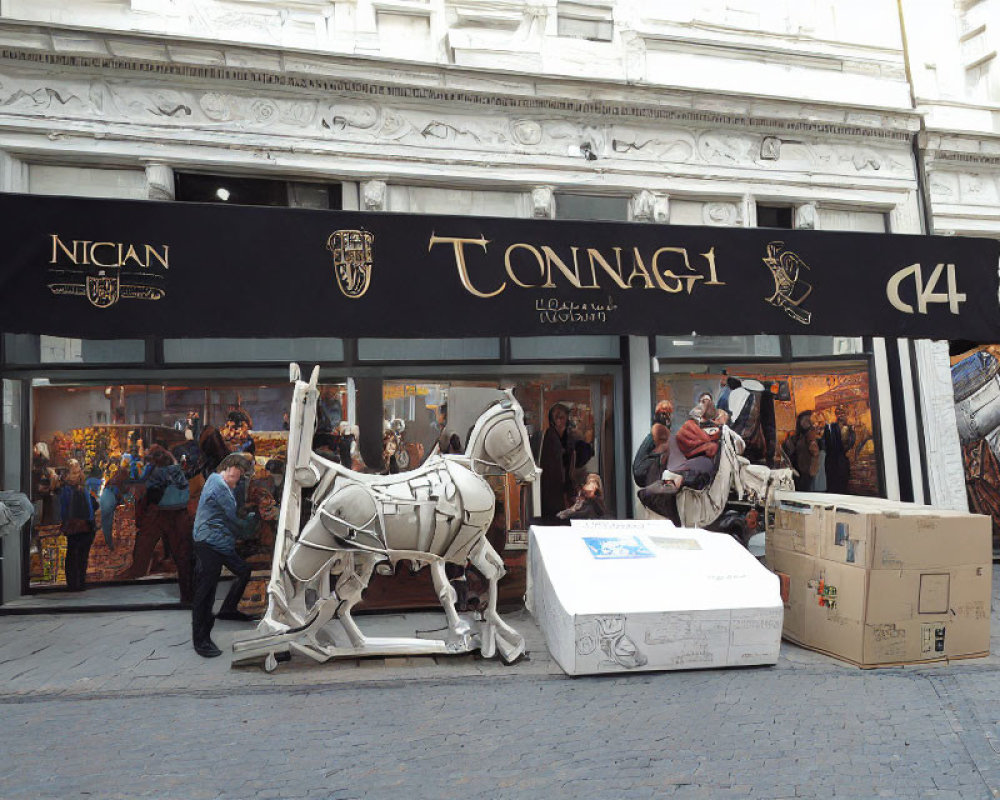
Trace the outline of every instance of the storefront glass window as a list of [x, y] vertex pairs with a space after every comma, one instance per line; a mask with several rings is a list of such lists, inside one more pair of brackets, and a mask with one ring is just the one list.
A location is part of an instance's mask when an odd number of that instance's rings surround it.
[[794, 336], [790, 336], [793, 357], [855, 354], [863, 352], [863, 341], [861, 337], [835, 337], [813, 336]]
[[140, 339], [122, 339], [96, 340], [25, 334], [3, 334], [5, 354], [8, 363], [21, 365], [78, 363], [82, 364], [141, 363], [145, 360], [145, 342]]
[[568, 194], [556, 194], [556, 218], [562, 219], [616, 221], [628, 221], [628, 199], [624, 197], [613, 197], [598, 195]]
[[344, 348], [342, 339], [325, 338], [239, 339], [231, 338], [215, 338], [211, 339], [165, 339], [163, 343], [164, 361], [168, 363], [206, 363], [279, 362], [300, 361], [305, 363], [342, 361], [344, 357]]
[[716, 356], [758, 356], [775, 357], [781, 354], [780, 336], [774, 335], [738, 336], [682, 336], [656, 336], [656, 356], [660, 358], [669, 357], [678, 358]]
[[619, 338], [614, 336], [555, 336], [551, 337], [511, 337], [510, 342], [510, 357], [515, 360], [598, 359], [617, 359], [620, 354]]
[[[481, 413], [507, 389], [511, 389], [525, 411], [525, 422], [536, 463], [544, 469], [542, 483], [531, 486], [520, 484], [509, 475], [488, 478], [496, 495], [496, 515], [487, 535], [492, 545], [503, 556], [509, 576], [500, 583], [501, 599], [517, 599], [524, 593], [526, 570], [525, 550], [533, 503], [532, 492], [539, 491], [543, 517], [549, 514], [556, 523], [555, 513], [573, 506], [589, 473], [597, 473], [602, 483], [602, 506], [615, 515], [614, 440], [614, 378], [609, 375], [542, 374], [475, 380], [405, 381], [383, 381], [383, 471], [405, 471], [418, 468], [433, 452], [464, 453], [471, 432]], [[381, 576], [372, 586], [373, 597], [394, 596], [404, 605], [436, 602], [429, 576], [418, 580], [405, 572], [394, 576]], [[557, 451], [556, 434], [550, 431], [549, 411], [558, 406], [567, 413], [565, 449]], [[469, 594], [485, 596], [486, 586], [472, 569], [467, 575]], [[391, 593], [379, 587], [389, 580], [397, 582]]]
[[[182, 586], [191, 554], [161, 531], [150, 517], [148, 476], [156, 444], [173, 454], [188, 476], [187, 526], [192, 525], [202, 484], [224, 454], [239, 450], [254, 455], [255, 474], [238, 496], [242, 508], [257, 511], [263, 522], [255, 538], [237, 546], [255, 572], [240, 607], [249, 613], [260, 611], [265, 603], [287, 450], [287, 413], [293, 388], [288, 382], [240, 383], [40, 385], [33, 388], [31, 492], [37, 511], [31, 542], [29, 576], [32, 587], [67, 587], [68, 531], [64, 522], [76, 513], [63, 495], [73, 473], [82, 470], [87, 491], [94, 499], [93, 540], [85, 556], [85, 581], [93, 584], [176, 578]], [[489, 477], [498, 505], [488, 537], [507, 562], [509, 575], [501, 585], [501, 599], [515, 600], [524, 594], [526, 534], [532, 514], [532, 491], [547, 492], [552, 514], [573, 505], [588, 473], [596, 473], [603, 481], [603, 506], [615, 513], [615, 463], [614, 376], [598, 374], [539, 373], [498, 377], [375, 381], [373, 394], [363, 379], [321, 384], [312, 449], [325, 458], [371, 474], [415, 470], [437, 449], [463, 455], [473, 426], [484, 409], [507, 388], [513, 390], [523, 407], [533, 453], [558, 480], [550, 487], [521, 485], [510, 476]], [[379, 573], [365, 599], [369, 608], [438, 603], [428, 572], [405, 569]], [[567, 412], [565, 462], [546, 443], [549, 410], [558, 404]], [[404, 582], [411, 589], [381, 591], [393, 579]], [[470, 591], [486, 593], [472, 574]], [[20, 418], [9, 402], [11, 419]]]
[[3, 427], [2, 432], [3, 454], [3, 489], [19, 492], [21, 485], [21, 382], [4, 379], [2, 383], [3, 389]]
[[[743, 438], [759, 437], [770, 438], [768, 451], [774, 453], [775, 464], [787, 466], [797, 459], [796, 468], [809, 474], [798, 489], [875, 496], [879, 494], [878, 470], [869, 397], [869, 376], [866, 363], [849, 363], [806, 368], [789, 365], [768, 368], [761, 365], [716, 365], [705, 372], [661, 374], [656, 377], [656, 401], [667, 399], [674, 404], [673, 429], [677, 429], [703, 393], [709, 392], [718, 404], [727, 405], [726, 379], [734, 379], [768, 393], [771, 399], [768, 403], [759, 403], [756, 418], [762, 421], [759, 427], [751, 425]], [[811, 412], [812, 435], [817, 441], [819, 454], [809, 452], [808, 439], [803, 440], [803, 448], [796, 449], [796, 420], [802, 412]], [[773, 435], [767, 420], [771, 414], [762, 412], [763, 406], [773, 404]], [[808, 451], [807, 461], [801, 461], [804, 451]], [[744, 408], [753, 413], [753, 405]]]
[[[154, 444], [163, 447], [179, 462], [188, 480], [187, 538], [203, 482], [226, 453], [240, 451], [254, 456], [255, 474], [238, 492], [241, 508], [258, 512], [262, 522], [254, 538], [237, 546], [256, 572], [244, 598], [248, 611], [260, 611], [266, 591], [266, 572], [270, 566], [287, 449], [287, 416], [292, 390], [291, 383], [270, 384], [41, 386], [33, 388], [33, 407], [31, 493], [36, 506], [29, 575], [32, 586], [66, 586], [67, 518], [75, 514], [64, 493], [74, 471], [83, 470], [85, 492], [92, 497], [94, 539], [85, 558], [87, 584], [157, 578], [190, 577], [189, 539], [174, 540], [162, 535], [151, 515], [146, 483]], [[326, 444], [342, 432], [345, 384], [322, 386], [326, 412], [320, 416], [316, 434], [327, 433]]]
[[500, 357], [500, 344], [498, 338], [477, 338], [472, 337], [459, 339], [358, 339], [358, 356], [360, 360], [371, 361], [405, 361], [412, 360], [427, 361], [450, 360], [494, 360]]

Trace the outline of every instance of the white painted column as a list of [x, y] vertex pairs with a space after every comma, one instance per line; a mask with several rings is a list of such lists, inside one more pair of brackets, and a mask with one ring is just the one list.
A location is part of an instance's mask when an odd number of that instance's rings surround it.
[[29, 178], [28, 165], [19, 159], [7, 153], [0, 151], [0, 191], [15, 193], [29, 193]]
[[387, 186], [384, 181], [376, 180], [362, 182], [360, 185], [360, 199], [362, 210], [366, 211], [381, 212], [387, 211]]
[[894, 431], [894, 421], [891, 404], [892, 389], [889, 379], [885, 338], [875, 337], [873, 343], [874, 377], [878, 395], [878, 418], [873, 420], [873, 424], [878, 426], [881, 444], [883, 469], [885, 481], [885, 496], [891, 500], [900, 500], [900, 491], [898, 473], [898, 463]]
[[632, 479], [631, 464], [636, 451], [648, 432], [652, 415], [651, 393], [652, 379], [652, 355], [650, 351], [648, 336], [628, 336], [629, 348], [629, 373], [627, 377], [630, 389], [630, 406], [628, 410], [632, 423], [631, 440], [626, 466], [626, 480], [633, 516], [640, 517], [638, 500], [636, 494], [637, 489]]
[[930, 496], [926, 502], [936, 506], [962, 511], [969, 511], [965, 484], [965, 472], [958, 433], [948, 347], [946, 341], [914, 340], [920, 388], [920, 400], [924, 424], [923, 431], [927, 459]]
[[531, 194], [531, 217], [538, 219], [555, 219], [555, 201], [553, 188], [548, 186], [539, 186], [532, 189]]
[[157, 163], [147, 163], [145, 168], [149, 200], [174, 201], [176, 196], [174, 173], [172, 168], [166, 165]]
[[902, 392], [904, 408], [915, 410], [906, 415], [906, 425], [911, 478], [914, 502], [922, 504], [926, 503], [923, 485], [923, 473], [920, 456], [920, 432], [918, 427], [916, 410], [920, 407], [920, 400], [915, 396], [908, 343], [909, 339], [898, 339], [897, 343], [899, 356], [902, 385], [896, 390]]
[[[930, 497], [923, 496], [922, 473], [914, 472], [915, 499], [932, 505], [964, 511], [969, 510], [965, 484], [965, 472], [958, 435], [947, 341], [914, 340], [917, 393], [913, 389], [913, 381], [908, 379], [910, 363], [908, 353], [904, 359], [904, 341], [900, 341], [900, 357], [903, 368], [904, 400], [907, 408], [921, 408], [922, 430], [916, 430], [916, 419], [907, 419], [907, 431], [911, 441], [911, 463], [919, 467], [919, 458], [913, 456], [913, 449], [919, 441], [916, 437], [922, 435], [925, 449]], [[913, 190], [889, 213], [890, 233], [922, 233], [922, 222], [917, 194]]]

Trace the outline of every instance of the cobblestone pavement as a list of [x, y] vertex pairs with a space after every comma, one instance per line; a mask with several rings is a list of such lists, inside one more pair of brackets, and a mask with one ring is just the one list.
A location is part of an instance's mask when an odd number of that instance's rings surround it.
[[[181, 611], [0, 616], [0, 798], [338, 798], [643, 798], [987, 798], [1000, 797], [1000, 656], [920, 667], [864, 671], [784, 642], [775, 667], [567, 678], [548, 656], [538, 629], [524, 611], [506, 617], [526, 635], [531, 658], [510, 667], [471, 657], [366, 660], [317, 665], [299, 657], [270, 675], [255, 667], [232, 669], [227, 658], [202, 660], [191, 651], [188, 616]], [[444, 619], [438, 614], [363, 616], [361, 626], [374, 636], [433, 629]], [[219, 622], [214, 636], [224, 651], [242, 624]]]
[[452, 680], [405, 680], [206, 691], [9, 697], [0, 706], [0, 796], [7, 798], [408, 798], [829, 798], [991, 798], [1000, 783], [996, 751], [1000, 673], [990, 668], [954, 666], [939, 670], [850, 671], [818, 665], [791, 669], [757, 668], [574, 679], [540, 676], [474, 677]]

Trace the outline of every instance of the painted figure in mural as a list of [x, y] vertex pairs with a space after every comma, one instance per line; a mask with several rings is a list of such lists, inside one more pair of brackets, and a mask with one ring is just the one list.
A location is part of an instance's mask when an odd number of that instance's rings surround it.
[[41, 526], [59, 523], [59, 517], [56, 500], [60, 487], [60, 481], [57, 472], [51, 464], [48, 445], [44, 442], [39, 442], [34, 445], [32, 460], [32, 490], [35, 503], [36, 524]]
[[669, 400], [660, 400], [654, 410], [652, 428], [638, 448], [633, 461], [632, 472], [635, 483], [641, 488], [658, 479], [666, 467], [666, 455], [669, 447], [670, 429], [673, 406]]
[[543, 436], [537, 461], [542, 469], [540, 489], [542, 519], [550, 521], [555, 518], [558, 513], [567, 507], [567, 498], [572, 495], [573, 448], [568, 428], [569, 410], [564, 404], [557, 403], [548, 410], [549, 425]]
[[67, 541], [67, 548], [65, 569], [67, 586], [70, 591], [84, 591], [85, 581], [90, 552], [95, 536], [95, 508], [97, 504], [85, 487], [85, 476], [79, 461], [70, 458], [68, 471], [63, 480], [60, 492], [61, 530]]
[[[718, 469], [722, 429], [729, 421], [728, 412], [712, 407], [715, 416], [705, 425], [704, 415], [706, 408], [702, 403], [691, 410], [689, 417], [671, 440], [666, 453], [665, 467], [657, 480], [649, 482], [639, 493], [640, 502], [654, 512], [669, 519], [677, 525], [681, 524], [675, 496], [684, 487], [700, 491], [712, 483]], [[740, 450], [743, 445], [742, 440], [734, 436]]]
[[572, 506], [560, 512], [557, 516], [562, 520], [581, 519], [603, 519], [607, 517], [607, 513], [604, 501], [603, 483], [598, 473], [589, 473], [584, 484], [580, 489]]
[[387, 475], [392, 474], [398, 474], [400, 470], [398, 460], [399, 439], [395, 431], [388, 429], [383, 432], [382, 449], [382, 467], [381, 474]]
[[221, 650], [215, 645], [210, 636], [216, 616], [213, 612], [216, 590], [223, 565], [236, 576], [217, 616], [222, 619], [247, 620], [252, 619], [238, 610], [238, 604], [251, 574], [251, 568], [236, 552], [236, 540], [248, 538], [254, 534], [258, 520], [254, 513], [240, 519], [234, 489], [251, 468], [249, 457], [234, 453], [224, 458], [216, 471], [207, 480], [200, 497], [193, 529], [194, 549], [196, 565], [194, 595], [192, 607], [192, 639], [195, 652], [204, 657], [214, 657], [221, 654]]
[[819, 441], [822, 431], [814, 428], [812, 416], [814, 412], [810, 410], [800, 412], [797, 416], [795, 431], [789, 435], [783, 444], [783, 449], [790, 463], [797, 473], [794, 478], [796, 491], [811, 491], [813, 478], [818, 473], [820, 448]]
[[719, 407], [728, 411], [731, 419], [731, 428], [747, 443], [744, 455], [751, 463], [771, 467], [774, 463], [777, 436], [774, 403], [774, 399], [769, 387], [754, 379], [739, 379], [731, 376], [727, 379], [725, 392], [729, 389], [724, 401], [720, 396]]
[[187, 508], [190, 495], [188, 479], [172, 454], [157, 444], [146, 450], [146, 461], [151, 468], [143, 480], [145, 491], [136, 504], [137, 534], [130, 569], [120, 577], [131, 579], [142, 577], [149, 572], [151, 558], [157, 542], [162, 541], [176, 568], [181, 603], [190, 604], [193, 598], [193, 564], [191, 530], [191, 521]]
[[855, 446], [856, 436], [854, 429], [849, 423], [846, 407], [838, 406], [835, 411], [835, 421], [825, 427], [823, 434], [823, 447], [826, 453], [825, 471], [826, 477], [826, 491], [840, 494], [847, 493], [851, 467], [848, 455]]
[[711, 393], [707, 392], [702, 392], [699, 396], [695, 407], [689, 415], [704, 426], [713, 426], [716, 415], [716, 407]]
[[243, 452], [253, 455], [255, 450], [252, 427], [252, 420], [247, 412], [239, 408], [234, 407], [227, 413], [226, 423], [218, 430], [229, 452]]
[[462, 452], [462, 447], [460, 437], [453, 431], [448, 428], [448, 406], [447, 402], [443, 402], [437, 407], [435, 418], [435, 425], [438, 434], [437, 441], [440, 454], [457, 454]]
[[542, 470], [540, 493], [541, 497], [541, 517], [548, 524], [560, 524], [558, 513], [571, 505], [576, 494], [574, 475], [578, 467], [583, 467], [593, 455], [593, 449], [588, 443], [576, 437], [570, 428], [570, 409], [562, 403], [556, 403], [549, 409], [548, 416], [549, 425], [542, 438], [538, 456], [538, 463]]
[[[300, 380], [297, 364], [292, 366], [293, 392], [287, 469], [269, 587], [267, 613], [253, 636], [233, 643], [237, 660], [265, 657], [265, 669], [273, 670], [279, 657], [294, 651], [324, 662], [328, 658], [399, 654], [462, 653], [477, 649], [487, 658], [498, 652], [506, 662], [524, 654], [524, 639], [497, 614], [497, 582], [505, 573], [503, 561], [485, 536], [495, 512], [495, 494], [484, 476], [511, 474], [522, 481], [533, 481], [536, 475], [520, 406], [509, 391], [485, 411], [473, 427], [465, 454], [433, 454], [419, 469], [388, 476], [357, 473], [315, 454], [309, 445], [316, 416], [318, 367], [308, 384]], [[447, 640], [365, 637], [351, 615], [378, 563], [396, 564], [405, 558], [418, 569], [428, 566], [448, 623]], [[479, 621], [460, 617], [455, 607], [456, 595], [445, 574], [445, 563], [462, 564], [469, 562], [489, 581], [488, 597]], [[311, 490], [308, 521], [299, 529], [305, 491]], [[337, 632], [324, 627], [335, 619], [341, 625]]]

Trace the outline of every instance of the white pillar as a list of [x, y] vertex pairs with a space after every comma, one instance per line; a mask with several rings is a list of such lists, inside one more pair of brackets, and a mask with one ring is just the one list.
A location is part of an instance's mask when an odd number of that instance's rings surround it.
[[19, 159], [5, 152], [0, 151], [0, 192], [26, 193], [30, 192], [28, 165]]
[[145, 169], [148, 191], [148, 198], [151, 200], [172, 201], [176, 199], [174, 173], [172, 168], [163, 164], [155, 163], [147, 163]]
[[898, 466], [894, 428], [894, 420], [891, 403], [892, 389], [889, 379], [886, 344], [885, 338], [874, 337], [873, 345], [874, 377], [878, 395], [878, 418], [873, 418], [873, 426], [878, 426], [881, 444], [883, 469], [885, 481], [885, 496], [891, 500], [900, 500], [900, 492]]
[[965, 484], [965, 471], [958, 434], [948, 347], [946, 341], [914, 340], [919, 379], [920, 395], [930, 494], [926, 501], [932, 505], [968, 512], [968, 500]]
[[629, 348], [629, 370], [630, 404], [629, 413], [632, 423], [631, 440], [626, 466], [626, 480], [633, 516], [640, 517], [638, 500], [636, 494], [637, 488], [632, 480], [631, 465], [635, 452], [649, 431], [652, 414], [651, 393], [652, 377], [652, 355], [650, 351], [648, 336], [628, 336]]
[[376, 180], [361, 182], [360, 189], [362, 210], [367, 211], [372, 211], [383, 212], [387, 210], [387, 186], [384, 181]]

